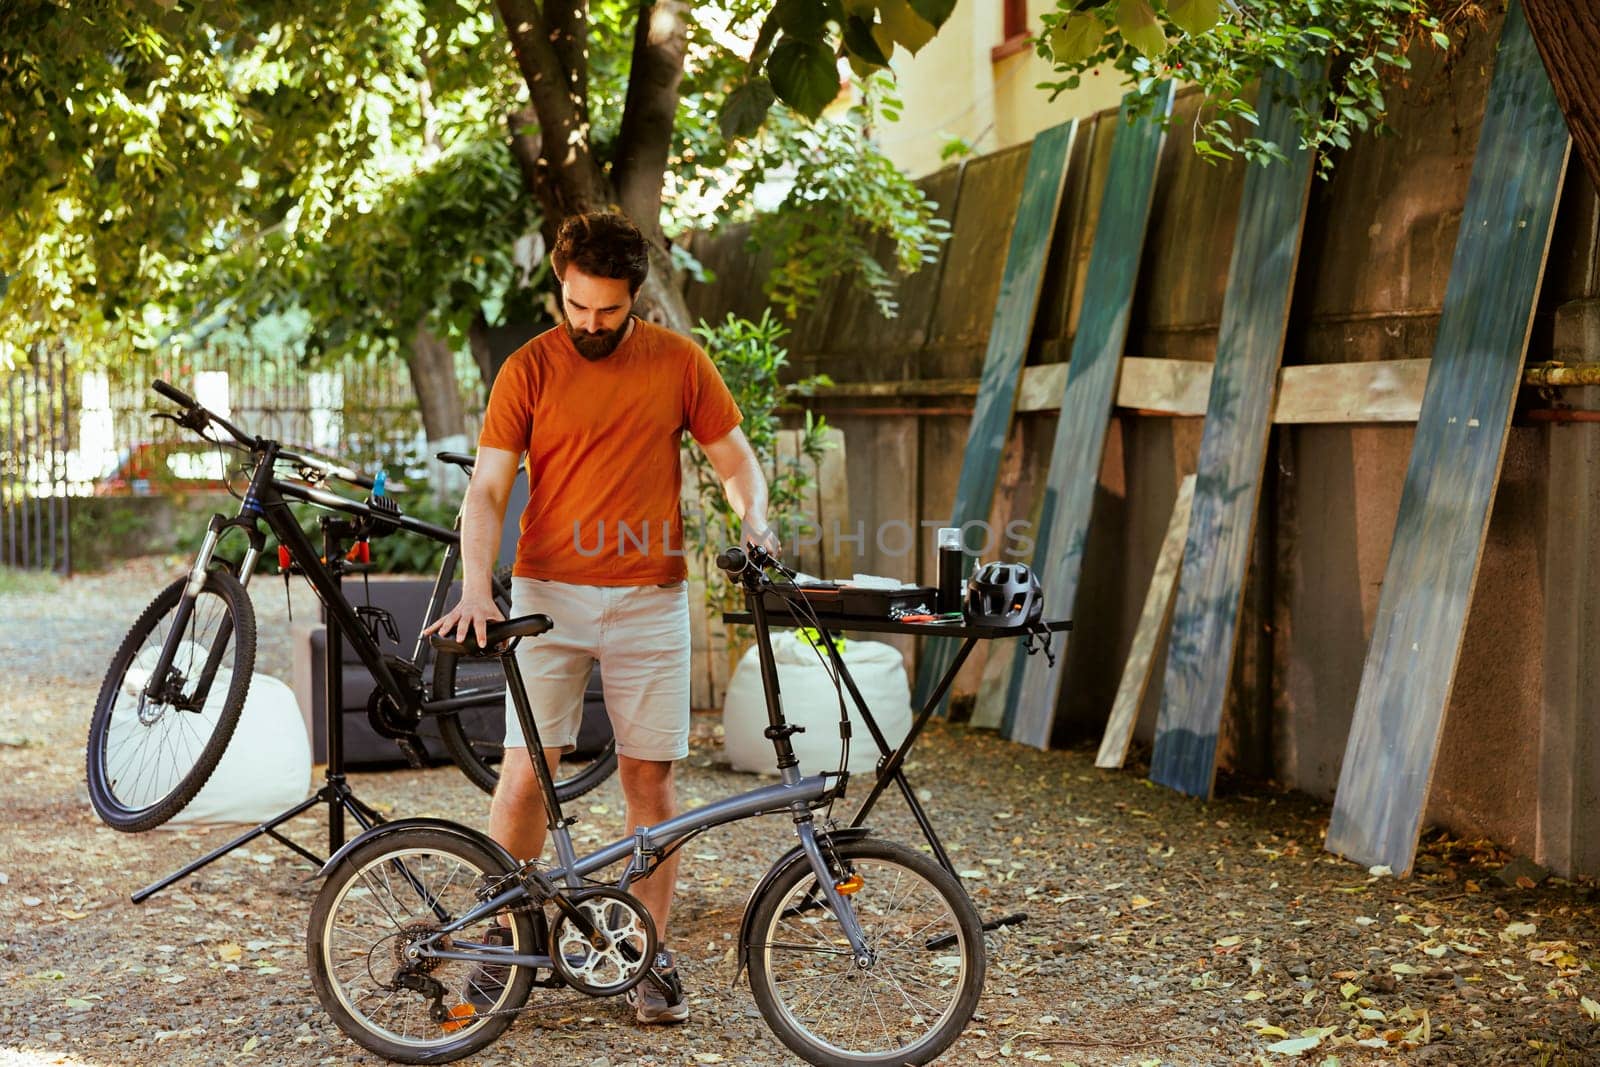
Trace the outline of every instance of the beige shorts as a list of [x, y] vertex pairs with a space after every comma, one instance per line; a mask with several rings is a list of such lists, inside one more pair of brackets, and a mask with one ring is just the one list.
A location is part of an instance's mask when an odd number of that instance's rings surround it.
[[[512, 616], [545, 613], [554, 621], [550, 632], [520, 642], [516, 655], [542, 746], [569, 750], [575, 745], [582, 718], [584, 694], [594, 661], [599, 661], [605, 702], [619, 754], [643, 760], [672, 761], [688, 755], [691, 658], [687, 582], [666, 585], [614, 587], [571, 584], [539, 579], [513, 578]], [[506, 701], [506, 748], [528, 746], [509, 695]]]

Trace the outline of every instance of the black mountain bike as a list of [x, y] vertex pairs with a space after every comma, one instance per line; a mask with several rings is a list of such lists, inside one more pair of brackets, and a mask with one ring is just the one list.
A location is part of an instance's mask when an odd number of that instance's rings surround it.
[[[181, 406], [181, 414], [159, 413], [220, 446], [234, 447], [247, 455], [250, 478], [236, 516], [214, 515], [190, 571], [161, 592], [138, 618], [114, 655], [91, 716], [86, 755], [88, 789], [95, 812], [110, 826], [130, 833], [154, 828], [180, 811], [208, 781], [233, 735], [247, 695], [255, 663], [256, 627], [253, 607], [245, 588], [266, 548], [265, 526], [279, 541], [279, 564], [304, 576], [325, 606], [329, 623], [353, 646], [377, 685], [368, 713], [375, 729], [415, 758], [422, 752], [418, 730], [425, 719], [434, 720], [448, 751], [475, 785], [492, 790], [501, 746], [472, 738], [461, 721], [462, 710], [504, 699], [505, 677], [446, 651], [433, 651], [419, 633], [410, 659], [381, 651], [379, 633], [398, 639], [391, 614], [370, 605], [352, 605], [335, 575], [360, 571], [364, 565], [350, 558], [323, 559], [300, 526], [292, 505], [305, 504], [350, 518], [330, 519], [340, 536], [356, 544], [403, 530], [447, 545], [424, 624], [440, 616], [459, 558], [458, 532], [404, 515], [387, 496], [357, 501], [327, 490], [332, 480], [372, 492], [375, 483], [345, 467], [288, 450], [275, 440], [250, 435], [165, 382], [156, 381], [153, 390]], [[563, 799], [578, 797], [605, 779], [615, 768], [614, 746], [608, 746], [597, 759], [566, 767], [556, 789]], [[237, 567], [216, 554], [220, 540], [234, 531], [246, 539], [246, 551]], [[509, 610], [509, 595], [501, 584], [496, 592], [503, 610]], [[213, 427], [227, 436], [209, 436]]]

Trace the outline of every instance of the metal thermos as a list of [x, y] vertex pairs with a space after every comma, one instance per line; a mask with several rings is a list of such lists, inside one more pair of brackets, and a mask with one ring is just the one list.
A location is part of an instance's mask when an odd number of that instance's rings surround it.
[[963, 552], [960, 528], [946, 527], [937, 530], [937, 559], [936, 563], [937, 585], [937, 611], [942, 612], [954, 612], [963, 610], [962, 584], [963, 578]]

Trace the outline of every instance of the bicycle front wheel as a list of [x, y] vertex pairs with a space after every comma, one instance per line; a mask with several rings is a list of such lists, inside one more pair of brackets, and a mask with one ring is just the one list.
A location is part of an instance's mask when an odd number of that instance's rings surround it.
[[91, 720], [86, 751], [88, 792], [96, 813], [107, 824], [126, 833], [147, 830], [175, 816], [209, 780], [236, 728], [250, 684], [257, 647], [254, 610], [241, 583], [227, 571], [211, 570], [177, 636], [173, 659], [164, 679], [152, 677], [162, 652], [179, 619], [187, 578], [172, 582], [141, 614], [115, 654], [102, 685]]
[[[529, 915], [516, 910], [485, 917], [442, 938], [435, 931], [479, 904], [478, 893], [485, 883], [510, 873], [501, 860], [480, 844], [453, 833], [420, 828], [383, 835], [352, 850], [328, 877], [312, 906], [306, 947], [313, 987], [323, 1007], [341, 1030], [363, 1047], [391, 1060], [407, 1063], [436, 1063], [459, 1059], [487, 1046], [505, 1031], [527, 999], [535, 976], [533, 968], [491, 962], [497, 953], [541, 954]], [[473, 960], [414, 955], [412, 949], [419, 941]]]
[[749, 947], [751, 990], [759, 1010], [778, 1039], [808, 1063], [829, 1066], [927, 1064], [952, 1044], [974, 1013], [982, 988], [986, 961], [980, 919], [957, 879], [927, 856], [891, 842], [869, 838], [823, 847], [865, 936], [872, 962], [859, 967], [841, 926], [806, 862], [791, 865], [753, 902], [754, 940]]
[[[452, 759], [472, 783], [492, 794], [499, 780], [498, 768], [503, 758], [503, 713], [499, 715], [492, 737], [472, 736], [461, 714], [444, 714], [437, 717], [440, 734]], [[485, 703], [504, 705], [506, 682], [503, 667], [497, 658], [460, 657], [448, 652], [436, 652], [433, 676], [433, 699], [442, 701], [480, 694]], [[591, 757], [568, 756], [562, 759], [554, 785], [558, 799], [565, 803], [590, 792], [614, 773], [617, 763], [614, 737], [608, 737], [602, 750]]]

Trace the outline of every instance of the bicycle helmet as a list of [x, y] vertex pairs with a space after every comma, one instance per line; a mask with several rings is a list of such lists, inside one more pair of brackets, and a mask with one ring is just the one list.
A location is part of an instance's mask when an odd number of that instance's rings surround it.
[[967, 623], [991, 626], [1030, 625], [1039, 621], [1042, 615], [1043, 595], [1039, 579], [1027, 565], [1019, 563], [1010, 564], [995, 562], [981, 565], [969, 580], [966, 593], [965, 614]]

